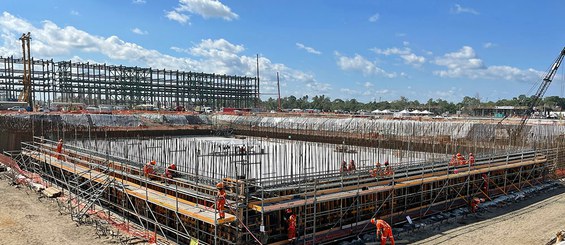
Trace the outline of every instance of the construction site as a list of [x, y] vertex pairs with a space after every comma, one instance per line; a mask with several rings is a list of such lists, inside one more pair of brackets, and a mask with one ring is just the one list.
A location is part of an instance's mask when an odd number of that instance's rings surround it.
[[[546, 186], [562, 178], [565, 161], [565, 125], [562, 121], [528, 120], [532, 111], [525, 116], [495, 120], [491, 118], [363, 117], [325, 113], [312, 114], [282, 113], [222, 113], [200, 114], [192, 112], [138, 111], [130, 110], [101, 114], [82, 111], [6, 113], [0, 114], [0, 162], [14, 182], [31, 187], [56, 200], [59, 210], [79, 224], [91, 223], [112, 228], [126, 237], [157, 244], [332, 244], [356, 239], [376, 231], [370, 219], [377, 218], [387, 221], [394, 229], [408, 227], [419, 220], [462, 209], [472, 213], [476, 207], [526, 189]], [[0, 58], [0, 96], [19, 99], [35, 108], [38, 101], [74, 104], [129, 106], [151, 104], [159, 108], [208, 106], [219, 107], [252, 108], [259, 99], [259, 77], [243, 77], [62, 61], [34, 60], [24, 52], [24, 59]], [[541, 99], [559, 67], [565, 53], [565, 48], [551, 67], [536, 95]], [[289, 236], [290, 229], [298, 233], [292, 241]], [[293, 228], [289, 228], [289, 219], [295, 219]]]

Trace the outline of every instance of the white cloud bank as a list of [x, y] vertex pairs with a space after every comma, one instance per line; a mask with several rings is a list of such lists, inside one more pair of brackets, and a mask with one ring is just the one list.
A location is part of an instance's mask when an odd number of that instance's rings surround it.
[[377, 64], [368, 60], [364, 57], [356, 53], [353, 57], [344, 56], [338, 52], [334, 52], [338, 59], [337, 64], [342, 70], [351, 71], [359, 71], [366, 75], [379, 75], [391, 78], [397, 77], [397, 73], [391, 73], [387, 72], [383, 69], [377, 66]]
[[[22, 30], [30, 31], [32, 36], [31, 54], [35, 58], [82, 61], [91, 59], [80, 58], [77, 54], [97, 57], [101, 56], [111, 64], [126, 63], [130, 65], [160, 69], [188, 71], [256, 77], [256, 55], [249, 56], [242, 54], [245, 50], [244, 46], [231, 43], [224, 39], [204, 39], [199, 43], [187, 48], [172, 47], [173, 50], [188, 53], [192, 57], [177, 57], [146, 48], [134, 43], [125, 41], [116, 36], [105, 37], [93, 35], [72, 26], [60, 27], [48, 20], [42, 22], [41, 26], [35, 26], [30, 23], [7, 12], [3, 12], [0, 16], [0, 56], [21, 55], [21, 42], [17, 39], [21, 36]], [[266, 57], [259, 57], [259, 63], [261, 74], [261, 91], [266, 93], [276, 91], [276, 71], [281, 73], [281, 81], [293, 88], [300, 88], [304, 93], [304, 87], [327, 91], [330, 85], [315, 80], [313, 75], [288, 67], [283, 64], [273, 62]]]
[[437, 57], [434, 62], [437, 65], [445, 67], [445, 70], [434, 71], [434, 74], [443, 77], [448, 77], [455, 78], [464, 77], [474, 79], [506, 80], [523, 81], [530, 82], [537, 79], [541, 76], [541, 72], [531, 68], [524, 70], [515, 67], [507, 66], [488, 66], [484, 64], [482, 59], [478, 58], [473, 48], [469, 46], [463, 46], [460, 50], [446, 54], [441, 57]]
[[[372, 49], [375, 53], [380, 54], [387, 56], [392, 55], [398, 55], [406, 64], [410, 64], [415, 66], [419, 66], [423, 64], [426, 60], [424, 56], [419, 56], [413, 53], [410, 48], [406, 47], [401, 49], [394, 47], [392, 48], [384, 49], [384, 50], [376, 48]], [[405, 47], [408, 43], [404, 43]]]
[[187, 13], [196, 14], [201, 16], [206, 19], [215, 18], [220, 18], [229, 21], [234, 20], [240, 17], [235, 13], [227, 6], [222, 3], [218, 0], [179, 0], [179, 5], [175, 9], [171, 11], [167, 11], [166, 16], [168, 18], [183, 24], [187, 23], [189, 19]]

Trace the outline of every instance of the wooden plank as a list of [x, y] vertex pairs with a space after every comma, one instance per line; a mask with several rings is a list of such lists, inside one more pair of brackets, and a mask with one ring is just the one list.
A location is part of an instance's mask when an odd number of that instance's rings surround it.
[[[198, 206], [194, 203], [181, 199], [176, 199], [175, 197], [150, 189], [146, 189], [134, 183], [118, 178], [116, 178], [116, 183], [124, 183], [125, 192], [142, 200], [147, 200], [156, 205], [161, 206], [172, 211], [177, 211], [176, 206], [176, 202], [178, 201], [179, 208], [178, 212], [187, 216], [207, 223], [212, 225], [229, 223], [235, 221], [235, 216], [228, 213], [226, 213], [226, 218], [222, 219], [215, 219], [215, 213], [213, 209], [200, 205]], [[67, 171], [85, 178], [90, 179], [91, 176], [96, 176], [103, 173], [93, 170], [89, 171], [92, 173], [85, 173], [79, 174], [89, 169], [82, 166], [58, 160], [54, 157], [44, 154], [37, 155], [35, 154], [26, 154], [37, 160], [43, 161], [55, 167], [61, 168]], [[101, 182], [101, 178], [93, 178], [92, 181]], [[49, 158], [52, 161], [48, 161]]]

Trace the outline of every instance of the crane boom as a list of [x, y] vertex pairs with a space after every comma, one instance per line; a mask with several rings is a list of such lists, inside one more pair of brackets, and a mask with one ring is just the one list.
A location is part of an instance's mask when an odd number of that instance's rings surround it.
[[539, 104], [542, 98], [547, 90], [563, 60], [565, 56], [565, 46], [551, 67], [549, 71], [545, 76], [541, 84], [533, 98], [528, 105], [528, 107], [516, 131], [516, 135], [520, 134], [526, 122], [532, 115], [535, 107]]

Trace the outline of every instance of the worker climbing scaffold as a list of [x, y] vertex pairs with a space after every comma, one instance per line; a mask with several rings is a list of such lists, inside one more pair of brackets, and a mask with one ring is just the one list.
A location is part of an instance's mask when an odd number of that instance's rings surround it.
[[219, 214], [219, 218], [222, 219], [226, 218], [225, 217], [225, 213], [224, 210], [226, 202], [226, 193], [224, 189], [224, 183], [222, 182], [220, 182], [216, 184], [217, 190], [218, 188], [217, 199], [216, 208]]
[[385, 221], [381, 219], [376, 218], [372, 218], [374, 219], [371, 219], [371, 223], [376, 226], [376, 237], [378, 242], [380, 236], [381, 244], [381, 245], [385, 245], [388, 238], [390, 240], [392, 245], [394, 245], [395, 244], [391, 226]]

